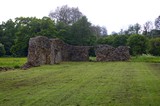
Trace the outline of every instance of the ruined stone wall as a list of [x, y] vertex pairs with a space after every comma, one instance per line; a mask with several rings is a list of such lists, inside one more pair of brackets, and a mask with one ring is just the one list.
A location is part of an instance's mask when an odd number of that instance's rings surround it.
[[27, 62], [23, 67], [23, 69], [26, 69], [30, 67], [37, 66], [45, 64], [57, 64], [61, 62], [62, 61], [87, 61], [89, 60], [88, 49], [90, 48], [83, 46], [75, 46], [69, 45], [65, 43], [61, 40], [57, 39], [50, 39], [46, 37], [42, 36], [36, 36], [38, 37], [30, 38], [28, 52]]
[[46, 37], [45, 37], [38, 36], [34, 38], [30, 38], [29, 42], [28, 55], [27, 60], [28, 60], [27, 64], [28, 62], [28, 65], [34, 66], [38, 66], [42, 64], [45, 64], [50, 63], [50, 54], [51, 48], [50, 50], [51, 45], [50, 47], [50, 42], [48, 38]]
[[70, 61], [89, 61], [89, 47], [85, 46], [71, 46], [70, 51]]
[[64, 42], [58, 39], [50, 39], [51, 50], [50, 53], [50, 64], [58, 64], [59, 63], [63, 60], [62, 56], [63, 52], [62, 49], [65, 44]]
[[[94, 47], [84, 46], [75, 46], [69, 45], [65, 43], [61, 40], [57, 39], [50, 39], [46, 37], [42, 36], [36, 36], [38, 37], [30, 38], [28, 52], [27, 62], [23, 67], [23, 69], [26, 69], [30, 67], [37, 66], [45, 64], [57, 64], [63, 61], [89, 61], [89, 49]], [[95, 47], [96, 59], [98, 61], [124, 61], [129, 60], [130, 56], [129, 51], [129, 47], [125, 46], [120, 46], [117, 48], [107, 45], [99, 45]]]
[[113, 46], [105, 45], [98, 45], [96, 48], [96, 53], [95, 51], [96, 55], [96, 60], [99, 61], [126, 61], [130, 59], [129, 48], [128, 46], [120, 46], [117, 48], [111, 47]]
[[89, 61], [89, 51], [88, 53], [89, 47], [85, 46], [74, 46], [66, 44], [64, 46], [63, 44], [62, 51], [62, 60], [65, 61]]

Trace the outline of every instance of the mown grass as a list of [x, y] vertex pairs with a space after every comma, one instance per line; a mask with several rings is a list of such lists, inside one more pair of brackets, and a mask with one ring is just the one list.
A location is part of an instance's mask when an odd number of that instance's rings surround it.
[[1, 56], [0, 61], [0, 67], [12, 67], [10, 68], [18, 67], [22, 66], [27, 60], [24, 56], [24, 58], [18, 58], [8, 57], [10, 58], [6, 57], [2, 58]]
[[137, 56], [131, 57], [131, 60], [129, 61], [136, 62], [145, 62], [156, 63], [160, 63], [160, 56], [159, 56], [145, 55], [145, 54], [141, 56]]
[[128, 62], [65, 62], [58, 65], [46, 65], [39, 67], [35, 67], [28, 70], [16, 70], [12, 71], [0, 72], [0, 106], [67, 106], [65, 105], [74, 106], [158, 106], [160, 103], [160, 63]]

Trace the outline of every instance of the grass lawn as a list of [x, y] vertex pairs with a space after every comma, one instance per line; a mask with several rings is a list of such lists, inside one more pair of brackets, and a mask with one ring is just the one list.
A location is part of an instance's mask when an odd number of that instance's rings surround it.
[[[160, 63], [155, 63], [133, 62], [65, 62], [58, 65], [46, 65], [39, 67], [35, 67], [28, 70], [23, 70], [17, 69], [13, 71], [0, 72], [0, 106], [67, 106], [65, 105], [74, 106], [160, 106]], [[18, 60], [20, 65], [24, 62], [24, 58]], [[2, 63], [0, 63], [0, 66], [2, 66]]]
[[0, 67], [10, 67], [14, 68], [15, 67], [19, 67], [23, 65], [27, 60], [27, 58], [13, 58], [9, 57], [9, 58], [4, 57], [3, 59], [1, 56], [0, 61]]
[[141, 56], [139, 56], [131, 57], [131, 60], [129, 61], [136, 62], [149, 62], [152, 63], [150, 62], [155, 63], [160, 63], [160, 56], [159, 56], [145, 55], [145, 54]]

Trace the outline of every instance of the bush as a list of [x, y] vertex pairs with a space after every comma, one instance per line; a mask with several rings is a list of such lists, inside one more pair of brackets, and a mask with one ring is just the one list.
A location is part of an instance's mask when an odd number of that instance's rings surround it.
[[111, 35], [110, 36], [102, 37], [98, 39], [97, 44], [107, 44], [113, 46], [113, 44], [115, 36]]
[[124, 35], [118, 35], [114, 37], [113, 46], [115, 47], [122, 46], [126, 46], [127, 42], [128, 36]]
[[3, 44], [1, 42], [0, 44], [0, 56], [4, 56], [6, 52]]
[[15, 65], [14, 68], [17, 69], [21, 67], [19, 65]]
[[127, 45], [130, 46], [130, 54], [136, 56], [134, 55], [139, 55], [146, 54], [148, 49], [148, 40], [145, 36], [139, 35], [132, 35], [128, 38], [127, 43]]
[[160, 56], [160, 38], [154, 38], [150, 40], [150, 46], [149, 53], [151, 53], [151, 54], [156, 56]]

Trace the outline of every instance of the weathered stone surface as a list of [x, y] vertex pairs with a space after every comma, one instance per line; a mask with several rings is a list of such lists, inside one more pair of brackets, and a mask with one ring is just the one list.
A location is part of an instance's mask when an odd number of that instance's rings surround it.
[[40, 66], [41, 64], [45, 64], [50, 63], [50, 54], [51, 48], [50, 41], [47, 37], [37, 36], [38, 37], [30, 38], [29, 42], [28, 55], [27, 60], [28, 60], [26, 64], [23, 64], [25, 65], [21, 68], [26, 69], [33, 66]]
[[120, 46], [117, 48], [111, 47], [113, 46], [105, 45], [98, 45], [96, 48], [96, 60], [99, 61], [126, 61], [130, 59], [129, 48], [128, 46]]
[[62, 49], [65, 44], [64, 42], [58, 39], [50, 39], [50, 44], [51, 46], [50, 50], [51, 49], [50, 53], [50, 57], [49, 58], [50, 62], [47, 64], [57, 64], [61, 62], [62, 60]]
[[[86, 46], [75, 46], [69, 45], [65, 43], [61, 40], [57, 39], [50, 39], [46, 37], [42, 36], [36, 36], [38, 37], [30, 38], [28, 52], [27, 63], [23, 65], [22, 69], [26, 69], [32, 67], [39, 66], [45, 64], [57, 64], [61, 62], [62, 61], [89, 61], [89, 49], [94, 47]], [[97, 61], [124, 61], [129, 60], [130, 56], [129, 51], [129, 47], [125, 46], [121, 46], [117, 48], [107, 45], [99, 45], [97, 46], [96, 47], [96, 57]]]
[[87, 61], [89, 60], [88, 49], [90, 48], [83, 46], [75, 46], [69, 45], [65, 43], [61, 40], [57, 39], [48, 39], [47, 37], [41, 36], [36, 36], [38, 37], [30, 38], [28, 52], [27, 63], [23, 65], [22, 69], [26, 69], [31, 67], [38, 66], [45, 64], [57, 64], [61, 62], [62, 61]]
[[50, 55], [51, 48], [50, 50], [51, 44], [50, 46], [50, 41], [47, 37], [37, 36], [38, 37], [31, 38], [29, 42], [28, 55], [28, 62], [34, 66], [38, 66], [42, 64], [45, 64], [50, 63], [50, 57], [49, 59]]
[[70, 61], [89, 61], [89, 54], [88, 50], [89, 52], [89, 47], [85, 46], [72, 46], [70, 52], [71, 53], [70, 56], [71, 56]]

